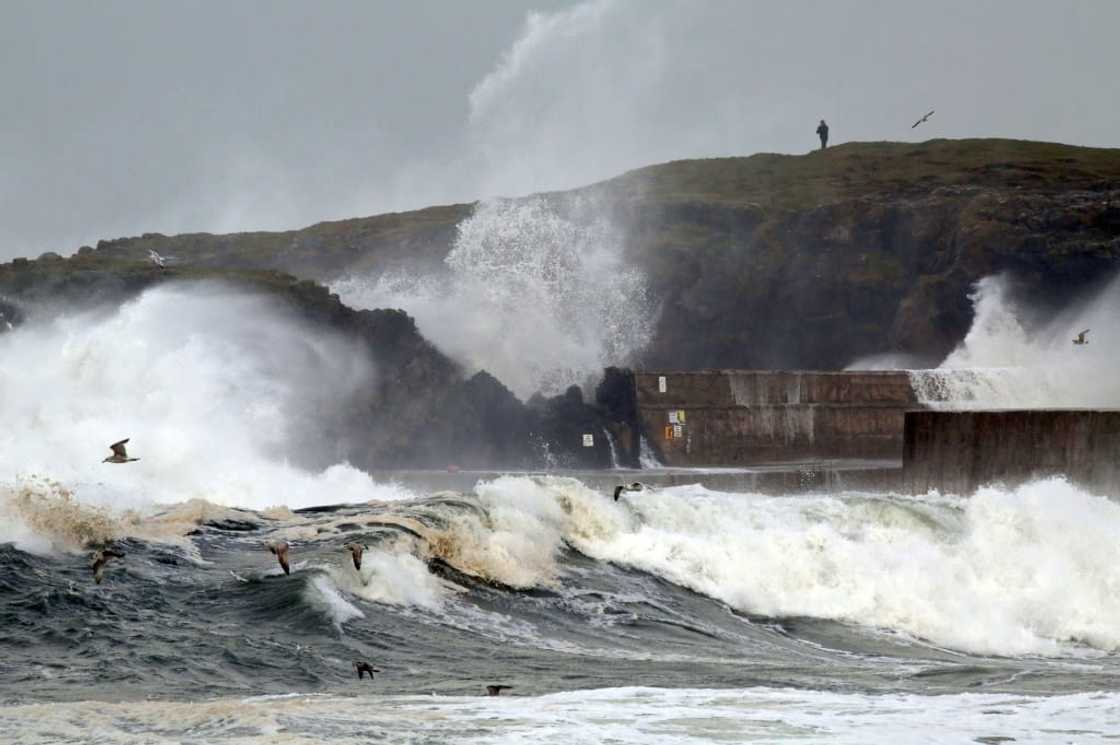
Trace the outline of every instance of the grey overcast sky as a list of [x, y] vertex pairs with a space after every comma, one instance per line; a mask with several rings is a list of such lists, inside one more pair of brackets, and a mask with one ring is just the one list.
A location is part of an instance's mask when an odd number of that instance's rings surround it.
[[[0, 260], [50, 250], [66, 253], [99, 239], [142, 233], [296, 228], [313, 222], [446, 202], [577, 186], [638, 166], [677, 158], [805, 151], [814, 147], [816, 120], [828, 119], [834, 141], [989, 136], [1027, 138], [1099, 146], [1120, 146], [1119, 50], [1120, 2], [1023, 0], [797, 2], [717, 0], [482, 0], [161, 2], [145, 0], [49, 1], [0, 0]], [[914, 131], [912, 122], [931, 107], [938, 113]]]

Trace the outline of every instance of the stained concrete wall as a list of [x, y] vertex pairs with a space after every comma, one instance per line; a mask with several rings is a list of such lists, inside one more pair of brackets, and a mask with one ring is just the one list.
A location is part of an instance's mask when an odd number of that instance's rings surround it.
[[686, 372], [644, 371], [634, 373], [639, 425], [665, 465], [674, 466], [736, 466], [795, 461], [838, 459], [901, 459], [904, 412], [919, 405], [906, 372], [828, 372], [715, 370]]
[[967, 496], [983, 485], [995, 483], [1016, 486], [1033, 479], [1053, 475], [1064, 475], [1072, 481], [1100, 493], [1116, 494], [1120, 485], [1120, 411], [1068, 410], [934, 411], [910, 411], [904, 416], [903, 479], [905, 488], [912, 493], [925, 493], [932, 489]]

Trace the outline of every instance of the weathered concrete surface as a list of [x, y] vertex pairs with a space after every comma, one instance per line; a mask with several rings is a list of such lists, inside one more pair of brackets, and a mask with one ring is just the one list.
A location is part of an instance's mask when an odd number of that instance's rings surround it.
[[903, 459], [903, 486], [912, 493], [925, 493], [934, 488], [944, 493], [967, 495], [984, 485], [998, 483], [1013, 487], [1040, 477], [1062, 474], [1074, 482], [1099, 493], [1115, 494], [1120, 486], [1120, 410], [1058, 410], [936, 411], [910, 411], [905, 415]]
[[901, 459], [904, 412], [919, 405], [906, 372], [828, 372], [715, 370], [686, 372], [640, 371], [634, 375], [639, 425], [664, 465], [679, 467], [729, 466], [842, 458], [873, 459]]

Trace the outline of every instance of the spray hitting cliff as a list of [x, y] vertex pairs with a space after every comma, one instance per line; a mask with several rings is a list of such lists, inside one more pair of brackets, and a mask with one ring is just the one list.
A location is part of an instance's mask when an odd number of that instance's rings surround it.
[[[1120, 265], [1120, 151], [1005, 140], [966, 140], [916, 144], [854, 143], [803, 156], [761, 155], [655, 165], [576, 191], [324, 223], [298, 231], [223, 235], [144, 236], [102, 242], [67, 259], [52, 255], [0, 266], [0, 331], [59, 306], [111, 306], [167, 280], [219, 279], [276, 296], [316, 323], [360, 337], [373, 355], [377, 383], [338, 427], [366, 433], [355, 459], [364, 464], [441, 464], [466, 451], [475, 463], [527, 463], [557, 455], [548, 438], [603, 429], [603, 417], [574, 393], [524, 402], [535, 389], [555, 394], [613, 364], [680, 369], [711, 367], [840, 368], [865, 355], [892, 353], [912, 367], [938, 365], [964, 338], [974, 318], [970, 295], [981, 278], [1003, 273], [1034, 316], [1052, 313], [1105, 286]], [[604, 437], [591, 448], [571, 447], [572, 464], [597, 465], [610, 460]], [[173, 259], [164, 271], [147, 262], [150, 250]], [[342, 301], [314, 282], [331, 284]]]

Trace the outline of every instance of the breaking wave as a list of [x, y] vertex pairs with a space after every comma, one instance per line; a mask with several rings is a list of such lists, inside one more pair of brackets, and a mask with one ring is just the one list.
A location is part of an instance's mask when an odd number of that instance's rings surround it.
[[[10, 467], [5, 479], [18, 475], [58, 481], [83, 504], [112, 504], [116, 509], [202, 499], [213, 503], [262, 509], [274, 505], [300, 506], [392, 498], [401, 491], [375, 484], [368, 475], [342, 462], [317, 471], [314, 462], [330, 462], [331, 452], [318, 452], [319, 419], [342, 407], [376, 375], [365, 353], [348, 342], [310, 329], [268, 299], [217, 285], [172, 285], [150, 290], [112, 312], [65, 315], [50, 321], [30, 322], [0, 337], [0, 449]], [[130, 436], [129, 453], [141, 459], [125, 466], [101, 463], [111, 442]]]
[[400, 307], [415, 317], [420, 331], [443, 351], [472, 371], [486, 369], [523, 398], [535, 392], [555, 393], [600, 371], [604, 366], [623, 363], [650, 341], [656, 314], [643, 274], [624, 263], [622, 233], [588, 203], [572, 203], [559, 207], [556, 198], [536, 197], [520, 200], [496, 200], [479, 204], [474, 214], [459, 225], [457, 238], [445, 261], [446, 273], [417, 275], [400, 272], [375, 276], [350, 276], [331, 287], [348, 305], [365, 308]]
[[893, 631], [970, 653], [1057, 655], [1078, 644], [1109, 651], [1120, 648], [1120, 633], [1110, 621], [1120, 613], [1120, 600], [1110, 589], [1120, 582], [1114, 538], [1120, 531], [1120, 506], [1054, 478], [1008, 491], [988, 487], [967, 500], [853, 496], [768, 497], [712, 492], [697, 486], [650, 490], [618, 504], [572, 479], [503, 477], [477, 487], [486, 517], [463, 517], [452, 526], [457, 549], [441, 555], [466, 571], [516, 587], [553, 586], [563, 578], [562, 549], [568, 545], [589, 557], [648, 572], [755, 616], [833, 619]]
[[[1092, 297], [1074, 303], [1062, 312], [1038, 318], [1038, 312], [1012, 299], [1011, 284], [1006, 276], [992, 276], [979, 281], [971, 297], [974, 307], [974, 321], [964, 340], [936, 369], [910, 372], [919, 400], [936, 407], [1006, 408], [1113, 407], [1120, 405], [1120, 376], [1114, 375], [1120, 360], [1120, 331], [1114, 321], [1120, 316], [1120, 278]], [[1088, 329], [1088, 344], [1076, 345], [1072, 343], [1080, 332]]]

